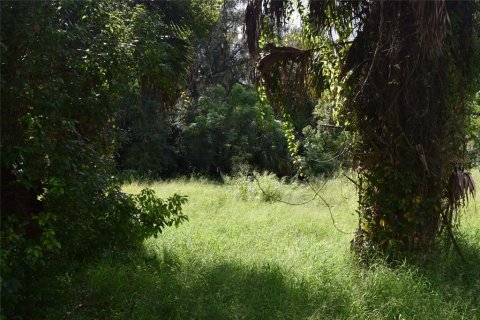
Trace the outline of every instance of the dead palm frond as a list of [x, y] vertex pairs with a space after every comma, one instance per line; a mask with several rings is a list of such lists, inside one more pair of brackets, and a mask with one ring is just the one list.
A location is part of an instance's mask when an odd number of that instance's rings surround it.
[[285, 99], [287, 96], [294, 99], [292, 92], [298, 97], [305, 97], [309, 95], [309, 90], [323, 86], [323, 81], [318, 80], [322, 78], [321, 69], [317, 68], [318, 62], [314, 61], [315, 55], [312, 50], [303, 50], [287, 46], [278, 47], [271, 43], [264, 46], [265, 53], [258, 63], [258, 68], [261, 78], [264, 82], [267, 94], [274, 107], [277, 107], [275, 101]]
[[451, 210], [457, 211], [458, 209], [464, 202], [469, 200], [469, 196], [475, 197], [476, 189], [475, 183], [471, 173], [458, 168], [455, 168], [452, 172], [450, 177], [449, 186], [449, 206]]
[[431, 53], [437, 53], [441, 52], [446, 29], [446, 28], [450, 23], [450, 17], [444, 0], [431, 1], [427, 0], [410, 0], [417, 23], [417, 28], [419, 35], [420, 43], [423, 48]]
[[248, 44], [249, 52], [252, 56], [252, 57], [256, 57], [258, 52], [258, 44], [260, 37], [261, 33], [262, 11], [262, 0], [253, 0], [248, 3], [246, 8], [245, 17], [245, 32], [247, 36], [247, 40]]

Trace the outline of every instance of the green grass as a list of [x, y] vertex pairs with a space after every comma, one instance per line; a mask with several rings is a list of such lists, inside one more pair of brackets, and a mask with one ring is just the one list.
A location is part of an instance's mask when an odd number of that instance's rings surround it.
[[[395, 267], [379, 262], [367, 268], [358, 264], [349, 249], [357, 221], [354, 189], [346, 179], [336, 179], [328, 182], [321, 194], [332, 207], [333, 218], [339, 231], [332, 224], [332, 218], [320, 198], [300, 207], [264, 201], [254, 184], [232, 180], [226, 186], [201, 180], [182, 180], [149, 184], [163, 198], [176, 192], [190, 196], [185, 210], [191, 220], [176, 228], [170, 228], [157, 238], [146, 241], [144, 251], [109, 252], [94, 261], [75, 266], [44, 285], [52, 287], [50, 295], [40, 302], [45, 306], [37, 318], [66, 319], [480, 319], [480, 212], [476, 212], [475, 206], [480, 209], [480, 201], [471, 204], [463, 215], [461, 244], [467, 260], [465, 265], [454, 252], [443, 252], [422, 263], [407, 262]], [[260, 181], [272, 192], [290, 201], [302, 201], [312, 195], [311, 190], [301, 186], [283, 186], [264, 176]], [[132, 184], [125, 186], [126, 192], [137, 192], [146, 185]], [[475, 180], [480, 182], [480, 176], [476, 170]]]

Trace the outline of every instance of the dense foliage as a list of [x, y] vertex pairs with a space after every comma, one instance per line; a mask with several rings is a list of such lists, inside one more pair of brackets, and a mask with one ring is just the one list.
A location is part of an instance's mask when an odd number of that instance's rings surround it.
[[[279, 108], [275, 101], [266, 101], [264, 93], [257, 94], [248, 89], [254, 85], [252, 59], [247, 55], [248, 48], [241, 29], [244, 22], [244, 8], [240, 2], [224, 1], [209, 37], [195, 40], [192, 47], [176, 46], [168, 49], [175, 58], [169, 65], [164, 58], [170, 56], [156, 52], [157, 58], [151, 59], [163, 67], [162, 72], [154, 72], [151, 68], [138, 67], [148, 75], [148, 82], [142, 82], [145, 87], [140, 90], [140, 102], [125, 109], [120, 126], [123, 130], [123, 139], [116, 157], [117, 164], [126, 177], [173, 177], [186, 174], [199, 173], [218, 178], [222, 174], [230, 174], [241, 164], [260, 171], [269, 170], [280, 176], [299, 174], [324, 175], [337, 169], [346, 155], [346, 130], [316, 128], [318, 122], [332, 122], [332, 117], [316, 117], [313, 113], [316, 102], [310, 95], [305, 99], [292, 90], [285, 97], [284, 108]], [[171, 87], [165, 87], [163, 79], [168, 79], [173, 69], [169, 69], [173, 63], [178, 76], [174, 81], [168, 82]], [[323, 104], [323, 109], [320, 113], [331, 113], [330, 99]], [[151, 29], [162, 28], [162, 17], [157, 16], [156, 24]], [[164, 92], [172, 92], [171, 99], [165, 96]], [[332, 156], [336, 161], [328, 163]], [[132, 61], [132, 65], [143, 63]], [[139, 55], [141, 61], [145, 56]], [[156, 73], [155, 77], [148, 74]]]
[[[218, 177], [222, 174], [229, 174], [238, 165], [246, 163], [261, 170], [269, 170], [281, 175], [289, 174], [289, 155], [285, 148], [286, 142], [281, 123], [275, 120], [269, 106], [260, 102], [257, 93], [247, 88], [251, 85], [252, 64], [247, 52], [246, 42], [241, 39], [244, 19], [243, 7], [234, 1], [223, 1], [219, 14], [219, 19], [214, 25], [208, 38], [197, 39], [187, 51], [182, 47], [178, 47], [172, 55], [185, 58], [180, 65], [174, 66], [164, 64], [185, 78], [176, 78], [174, 83], [184, 84], [184, 91], [175, 91], [178, 99], [173, 104], [163, 98], [161, 83], [152, 83], [153, 91], [161, 89], [157, 95], [148, 93], [142, 94], [142, 103], [127, 109], [121, 125], [125, 132], [125, 140], [120, 149], [116, 158], [120, 169], [128, 175], [133, 174], [139, 176], [170, 177], [182, 174], [201, 173], [210, 176]], [[157, 74], [168, 79], [162, 72]]]
[[351, 149], [351, 142], [352, 138], [350, 133], [340, 128], [333, 128], [325, 127], [320, 124], [317, 128], [308, 126], [303, 129], [303, 136], [301, 140], [302, 151], [299, 153], [300, 165], [304, 174], [309, 177], [322, 176], [330, 176], [342, 168], [349, 168], [350, 164], [348, 160], [349, 153]]
[[30, 282], [45, 263], [57, 254], [81, 257], [108, 246], [132, 245], [159, 232], [168, 225], [177, 224], [186, 219], [180, 207], [187, 199], [177, 194], [165, 201], [157, 198], [151, 190], [144, 190], [139, 196], [130, 196], [121, 192], [113, 158], [121, 137], [118, 127], [118, 120], [123, 111], [141, 101], [148, 100], [149, 85], [154, 81], [168, 99], [172, 99], [182, 77], [179, 73], [179, 65], [186, 63], [190, 36], [205, 31], [215, 16], [211, 2], [183, 1], [179, 3], [160, 3], [158, 8], [153, 3], [104, 1], [1, 2], [1, 39], [1, 121], [2, 221], [1, 225], [2, 239], [1, 244], [2, 312], [12, 315], [25, 297]]
[[[156, 177], [168, 177], [195, 173], [217, 178], [223, 174], [234, 174], [241, 167], [245, 166], [258, 171], [269, 171], [281, 176], [292, 176], [300, 172], [304, 175], [312, 176], [329, 175], [341, 167], [349, 150], [351, 136], [342, 128], [304, 125], [303, 118], [291, 117], [298, 125], [298, 129], [280, 114], [276, 113], [266, 101], [261, 101], [256, 91], [237, 83], [229, 91], [220, 85], [207, 87], [197, 100], [182, 96], [173, 110], [151, 114], [144, 112], [139, 108], [130, 111], [131, 125], [128, 136], [131, 141], [127, 142], [129, 152], [120, 151], [118, 159], [125, 176]], [[309, 122], [315, 122], [311, 113]]]
[[229, 91], [236, 83], [240, 83], [244, 85], [249, 85], [253, 84], [254, 62], [248, 54], [248, 48], [242, 31], [244, 24], [244, 5], [247, 0], [224, 0], [220, 12], [219, 18], [212, 29], [210, 37], [196, 41], [194, 45], [195, 50], [195, 58], [190, 71], [187, 88], [189, 97], [196, 101], [210, 87], [217, 85], [221, 85]]
[[189, 124], [183, 133], [186, 160], [192, 170], [206, 174], [230, 173], [232, 169], [243, 164], [247, 164], [286, 175], [290, 173], [289, 162], [289, 156], [281, 122], [275, 120], [272, 109], [267, 105], [260, 103], [256, 92], [251, 90], [245, 90], [242, 86], [237, 84], [232, 89], [229, 94], [222, 86], [215, 87], [205, 96], [200, 99], [198, 106], [198, 113], [193, 123]]
[[121, 170], [133, 170], [142, 174], [146, 174], [168, 176], [179, 169], [178, 162], [178, 149], [175, 145], [178, 137], [178, 131], [174, 120], [177, 115], [176, 103], [189, 79], [189, 72], [194, 60], [194, 42], [204, 37], [211, 28], [217, 16], [215, 1], [161, 1], [149, 2], [142, 14], [138, 19], [138, 24], [135, 30], [139, 40], [135, 47], [130, 65], [134, 67], [137, 90], [132, 92], [135, 103], [126, 105], [122, 114], [122, 120], [119, 124], [124, 134], [116, 159]]

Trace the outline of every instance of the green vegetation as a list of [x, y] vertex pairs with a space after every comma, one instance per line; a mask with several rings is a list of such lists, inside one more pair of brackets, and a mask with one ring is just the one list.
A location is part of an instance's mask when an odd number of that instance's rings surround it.
[[108, 247], [130, 247], [167, 226], [185, 220], [180, 209], [186, 198], [176, 195], [164, 202], [147, 189], [140, 197], [131, 197], [121, 192], [114, 159], [122, 139], [121, 119], [125, 110], [138, 105], [142, 107], [153, 99], [150, 94], [153, 89], [162, 90], [165, 104], [173, 98], [186, 77], [194, 38], [205, 35], [216, 17], [213, 2], [196, 1], [141, 3], [104, 0], [100, 1], [1, 1], [1, 8], [1, 152], [1, 282], [2, 314], [9, 316], [20, 315], [31, 300], [29, 287], [46, 266], [47, 262], [60, 256], [80, 259]]
[[281, 123], [275, 120], [273, 111], [270, 106], [259, 101], [257, 93], [252, 90], [247, 90], [239, 84], [235, 84], [229, 93], [221, 86], [214, 87], [206, 95], [201, 97], [197, 109], [197, 114], [193, 121], [184, 130], [182, 136], [185, 153], [185, 161], [191, 170], [207, 175], [215, 176], [221, 173], [231, 173], [235, 167], [248, 164], [286, 175], [291, 173], [289, 164], [290, 160], [286, 141]]
[[467, 132], [468, 132], [467, 139], [468, 137], [467, 150], [467, 157], [469, 166], [474, 167], [480, 165], [480, 92], [478, 92], [475, 98], [471, 103], [469, 108], [470, 118], [469, 126]]
[[[301, 207], [264, 201], [256, 184], [242, 178], [231, 178], [225, 185], [212, 183], [205, 180], [188, 179], [148, 184], [133, 183], [124, 187], [124, 192], [135, 193], [147, 186], [163, 197], [179, 191], [191, 195], [185, 210], [191, 220], [176, 229], [167, 229], [160, 238], [147, 240], [143, 251], [106, 252], [102, 257], [83, 264], [76, 263], [61, 274], [43, 280], [45, 296], [36, 318], [49, 319], [67, 318], [74, 319], [247, 319], [480, 319], [480, 214], [474, 209], [479, 207], [480, 201], [473, 202], [463, 214], [461, 243], [467, 262], [463, 263], [453, 251], [441, 252], [423, 261], [410, 261], [391, 266], [379, 260], [368, 267], [358, 263], [350, 249], [351, 234], [343, 234], [335, 229], [327, 209], [319, 199]], [[355, 193], [352, 183], [343, 178], [328, 181], [321, 193], [332, 207], [332, 212], [338, 229], [350, 233], [357, 228]], [[312, 197], [312, 191], [304, 185], [277, 183], [272, 177], [262, 176], [260, 180], [263, 186], [270, 185], [284, 200], [299, 201]], [[480, 177], [476, 169], [475, 178]]]
[[[478, 218], [462, 210], [475, 193], [474, 177], [466, 171], [480, 164], [480, 1], [468, 1], [166, 0], [69, 0], [35, 1], [21, 0], [0, 2], [1, 175], [0, 268], [1, 319], [113, 318], [387, 318], [478, 317], [479, 261]], [[336, 178], [342, 170], [350, 172], [354, 179]], [[133, 184], [169, 178], [171, 182]], [[300, 20], [288, 21], [297, 10]]]

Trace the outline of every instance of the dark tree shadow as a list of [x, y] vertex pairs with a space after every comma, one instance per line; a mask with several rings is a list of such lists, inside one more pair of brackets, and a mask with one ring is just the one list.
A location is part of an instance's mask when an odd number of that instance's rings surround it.
[[157, 254], [141, 252], [112, 253], [74, 271], [74, 279], [55, 278], [54, 282], [44, 281], [45, 286], [48, 282], [59, 290], [51, 291], [28, 317], [32, 319], [304, 319], [312, 316], [323, 319], [344, 318], [348, 315], [351, 302], [347, 292], [343, 291], [341, 284], [325, 278], [321, 281], [326, 287], [310, 284], [301, 279], [294, 278], [291, 272], [271, 263], [265, 263], [254, 265], [246, 265], [236, 262], [219, 261], [213, 262], [196, 259], [179, 259], [172, 251]]
[[470, 305], [478, 310], [478, 316], [480, 319], [480, 246], [472, 244], [477, 242], [463, 239], [458, 240], [462, 256], [451, 247], [443, 247], [425, 261], [414, 261], [411, 265], [417, 269], [422, 277], [426, 278], [436, 292], [441, 296], [443, 300], [451, 303], [460, 305], [465, 303], [465, 296], [472, 299]]
[[348, 313], [349, 297], [339, 291], [331, 290], [335, 287], [343, 287], [332, 279], [328, 287], [323, 288], [313, 287], [306, 282], [299, 279], [292, 281], [291, 276], [286, 275], [284, 270], [276, 264], [269, 263], [253, 266], [248, 266], [233, 262], [222, 262], [207, 264], [191, 261], [197, 271], [190, 279], [179, 278], [178, 269], [183, 267], [177, 258], [172, 252], [164, 251], [162, 258], [150, 261], [156, 267], [157, 275], [165, 281], [168, 290], [167, 303], [169, 312], [160, 315], [167, 318], [193, 319], [302, 319], [314, 315], [330, 318], [338, 318], [344, 316]]
[[[364, 267], [352, 265], [352, 273], [357, 282], [352, 282], [352, 276], [343, 283], [339, 277], [331, 277], [328, 270], [320, 271], [315, 283], [296, 277], [294, 272], [271, 262], [244, 263], [228, 260], [209, 260], [198, 257], [177, 256], [175, 251], [151, 252], [141, 251], [111, 252], [95, 261], [79, 265], [77, 269], [67, 268], [71, 272], [69, 277], [63, 276], [44, 280], [44, 286], [53, 288], [27, 319], [309, 319], [368, 319], [376, 315], [388, 319], [397, 317], [400, 313], [407, 317], [418, 317], [417, 312], [423, 310], [418, 304], [427, 305], [434, 302], [434, 310], [441, 312], [445, 306], [453, 317], [464, 315], [468, 318], [474, 318], [480, 305], [480, 247], [472, 245], [468, 246], [468, 241], [461, 244], [467, 263], [463, 262], [454, 252], [443, 250], [426, 261], [410, 261], [400, 267], [391, 267], [391, 274], [386, 283], [375, 281], [376, 273], [366, 273]], [[415, 270], [399, 285], [407, 291], [396, 290], [395, 276], [397, 268], [401, 280], [406, 271]], [[410, 291], [409, 287], [418, 285], [419, 290]], [[430, 319], [435, 311], [426, 314]]]

